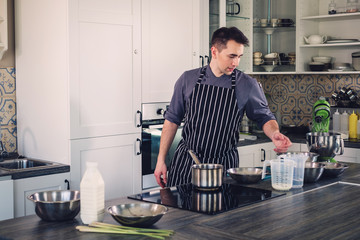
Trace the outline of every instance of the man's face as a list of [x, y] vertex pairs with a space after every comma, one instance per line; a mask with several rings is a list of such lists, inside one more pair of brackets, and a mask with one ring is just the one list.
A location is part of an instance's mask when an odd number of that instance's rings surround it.
[[220, 52], [217, 48], [213, 46], [211, 50], [212, 50], [212, 57], [216, 60], [217, 64], [217, 68], [218, 73], [223, 74], [230, 75], [233, 71], [238, 65], [240, 61], [241, 56], [243, 55], [244, 49], [244, 45], [237, 42], [233, 40], [229, 40], [226, 45], [226, 48], [222, 49]]

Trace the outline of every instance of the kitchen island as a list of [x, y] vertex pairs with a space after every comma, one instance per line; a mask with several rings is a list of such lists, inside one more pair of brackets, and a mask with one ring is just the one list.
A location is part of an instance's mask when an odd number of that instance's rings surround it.
[[[285, 195], [250, 205], [214, 215], [210, 215], [169, 207], [169, 211], [155, 224], [154, 228], [175, 230], [175, 234], [170, 239], [297, 239], [360, 239], [360, 230], [359, 226], [360, 218], [360, 164], [349, 164], [349, 168], [339, 178], [324, 178], [315, 183], [305, 184], [303, 188], [289, 191]], [[0, 222], [0, 239], [137, 239], [145, 239], [144, 237], [130, 236], [123, 236], [112, 234], [86, 233], [78, 232], [75, 227], [82, 224], [79, 214], [74, 220], [62, 222], [44, 222], [37, 215], [33, 215]], [[268, 179], [255, 184], [245, 186], [271, 190], [271, 181]], [[139, 201], [123, 198], [106, 201], [106, 206]], [[117, 224], [107, 212], [103, 222]], [[231, 179], [225, 179], [229, 183], [236, 183]]]

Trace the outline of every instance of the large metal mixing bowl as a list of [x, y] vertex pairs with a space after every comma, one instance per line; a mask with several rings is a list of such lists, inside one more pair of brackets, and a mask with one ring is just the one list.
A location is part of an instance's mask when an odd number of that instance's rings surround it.
[[38, 192], [31, 195], [27, 197], [27, 198], [35, 203], [35, 211], [38, 216], [42, 219], [46, 221], [63, 221], [72, 219], [79, 213], [80, 209], [80, 192], [78, 191], [57, 190], [55, 191], [50, 191]]
[[306, 134], [306, 140], [308, 148], [310, 152], [318, 153], [319, 155], [318, 161], [326, 161], [336, 156], [337, 155], [342, 155], [344, 151], [344, 143], [340, 133], [336, 133], [316, 132], [310, 132]]
[[139, 227], [149, 227], [158, 221], [168, 210], [168, 208], [159, 204], [145, 203], [131, 203], [127, 204], [123, 204], [111, 206], [107, 210], [115, 220], [121, 224], [126, 226]]

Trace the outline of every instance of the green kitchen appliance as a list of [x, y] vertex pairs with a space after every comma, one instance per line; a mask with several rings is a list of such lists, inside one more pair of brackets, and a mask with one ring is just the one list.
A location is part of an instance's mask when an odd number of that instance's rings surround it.
[[320, 97], [318, 101], [316, 101], [313, 107], [312, 118], [312, 132], [329, 132], [330, 114], [330, 104], [326, 100], [324, 97]]
[[316, 101], [313, 107], [312, 120], [312, 132], [306, 134], [306, 140], [309, 151], [319, 154], [318, 161], [335, 162], [337, 161], [333, 158], [337, 155], [342, 155], [344, 151], [344, 143], [340, 133], [333, 133], [329, 132], [330, 114], [330, 105], [324, 97], [320, 97], [318, 101]]

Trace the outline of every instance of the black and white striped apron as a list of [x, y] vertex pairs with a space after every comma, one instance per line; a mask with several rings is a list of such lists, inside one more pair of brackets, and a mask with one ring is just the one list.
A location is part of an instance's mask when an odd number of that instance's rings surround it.
[[192, 92], [186, 108], [185, 119], [181, 140], [176, 150], [170, 165], [167, 186], [174, 186], [191, 182], [191, 168], [194, 163], [188, 151], [189, 149], [193, 150], [202, 163], [215, 163], [224, 165], [224, 174], [226, 174], [226, 170], [230, 168], [238, 167], [239, 163], [239, 159], [236, 146], [239, 138], [239, 129], [241, 121], [241, 114], [238, 108], [235, 91], [235, 71], [231, 74], [232, 88], [227, 88], [209, 85], [201, 83], [205, 75], [206, 67], [204, 67]]

